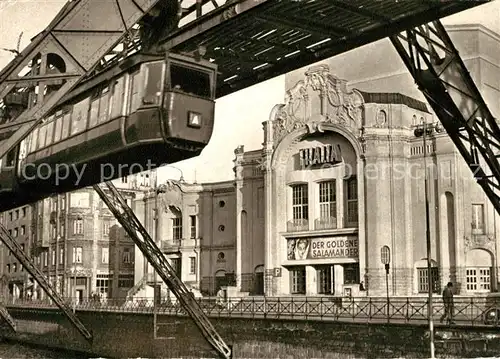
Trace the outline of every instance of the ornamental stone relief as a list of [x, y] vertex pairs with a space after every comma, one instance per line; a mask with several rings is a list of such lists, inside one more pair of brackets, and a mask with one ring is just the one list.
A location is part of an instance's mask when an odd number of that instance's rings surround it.
[[273, 139], [276, 145], [289, 133], [305, 126], [310, 133], [323, 132], [322, 125], [326, 123], [341, 125], [345, 127], [357, 136], [362, 125], [364, 100], [360, 92], [356, 90], [348, 90], [347, 82], [332, 75], [327, 65], [322, 64], [308, 69], [305, 73], [305, 78], [286, 91], [285, 102], [279, 109], [273, 119]]
[[466, 252], [473, 249], [485, 249], [489, 250], [493, 252], [494, 250], [494, 246], [495, 242], [493, 237], [492, 236], [484, 235], [473, 235], [471, 236], [466, 236], [464, 242], [465, 250]]

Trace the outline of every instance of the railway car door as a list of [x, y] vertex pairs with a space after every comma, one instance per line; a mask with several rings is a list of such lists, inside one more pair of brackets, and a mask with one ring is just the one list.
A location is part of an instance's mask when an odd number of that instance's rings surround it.
[[16, 175], [18, 178], [25, 174], [24, 173], [23, 169], [25, 165], [27, 155], [32, 135], [30, 133], [25, 139], [20, 142], [19, 147], [16, 170]]

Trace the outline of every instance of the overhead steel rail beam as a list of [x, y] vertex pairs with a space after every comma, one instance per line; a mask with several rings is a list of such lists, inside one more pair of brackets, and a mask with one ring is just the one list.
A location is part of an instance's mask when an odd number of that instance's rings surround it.
[[206, 50], [205, 58], [211, 58], [218, 66], [217, 97], [221, 97], [277, 76], [364, 45], [446, 16], [489, 2], [490, 1], [447, 1], [421, 0], [387, 1], [359, 0], [352, 1], [336, 0], [319, 0], [311, 1], [289, 0], [238, 0], [228, 2], [199, 19], [193, 21], [159, 41], [159, 45], [163, 50], [189, 54], [195, 54], [201, 46]]
[[11, 236], [3, 224], [0, 224], [0, 238], [13, 255], [17, 258], [26, 271], [33, 276], [34, 279], [54, 302], [63, 312], [70, 322], [84, 337], [86, 339], [91, 342], [94, 339], [91, 333], [74, 313], [70, 305], [66, 302], [64, 300], [48, 281], [46, 276], [33, 264], [33, 262], [26, 254], [19, 243]]
[[421, 90], [441, 122], [446, 131], [471, 170], [477, 182], [482, 188], [498, 213], [500, 215], [500, 132], [498, 120], [494, 118], [473, 80], [454, 45], [440, 21], [435, 21], [391, 37], [392, 42]]
[[173, 293], [193, 320], [206, 339], [222, 358], [228, 359], [232, 357], [232, 350], [219, 335], [192, 294], [180, 279], [177, 277], [175, 269], [170, 265], [162, 252], [150, 236], [120, 193], [111, 181], [105, 183], [94, 185], [94, 189], [116, 218], [158, 274]]
[[[2, 158], [19, 143], [41, 122], [43, 118], [58, 102], [63, 96], [76, 86], [83, 77], [94, 69], [104, 55], [114, 48], [136, 23], [156, 5], [161, 0], [75, 0], [67, 3], [46, 29], [36, 36], [26, 48], [0, 72], [0, 99], [4, 98], [8, 93], [17, 87], [37, 87], [37, 94], [36, 105], [24, 111], [10, 123], [11, 135], [0, 144], [0, 158]], [[48, 73], [47, 64], [49, 56], [59, 56], [64, 62], [64, 69], [56, 78]], [[38, 63], [40, 68], [38, 72], [30, 71], [27, 77], [21, 72], [25, 70], [33, 63]], [[59, 89], [48, 96], [44, 95], [48, 85], [62, 85]]]

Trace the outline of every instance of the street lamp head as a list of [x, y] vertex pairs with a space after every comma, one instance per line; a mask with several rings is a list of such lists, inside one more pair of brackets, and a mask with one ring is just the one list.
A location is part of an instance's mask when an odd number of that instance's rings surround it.
[[423, 136], [424, 132], [424, 131], [423, 127], [419, 127], [421, 126], [414, 128], [414, 133], [415, 137], [419, 137]]

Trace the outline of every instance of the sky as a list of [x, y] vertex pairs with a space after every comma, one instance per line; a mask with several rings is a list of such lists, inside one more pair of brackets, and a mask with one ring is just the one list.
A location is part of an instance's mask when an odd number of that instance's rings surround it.
[[[274, 105], [283, 102], [285, 90], [284, 75], [275, 78], [216, 100], [216, 106], [214, 131], [210, 142], [199, 157], [174, 164], [172, 168], [166, 167], [159, 172], [160, 181], [169, 178], [174, 178], [178, 179], [181, 173], [187, 182], [209, 182], [229, 180], [234, 178], [233, 169], [234, 149], [239, 145], [244, 145], [246, 150], [260, 149], [263, 139], [262, 122], [268, 120], [270, 112]], [[32, 37], [44, 29], [67, 1], [57, 0], [0, 0], [0, 48], [16, 48], [19, 36], [22, 31], [20, 50], [26, 47]], [[500, 34], [500, 0], [496, 0], [490, 3], [465, 11], [442, 20], [443, 24], [466, 24], [479, 23]], [[0, 51], [0, 69], [13, 59], [13, 54], [6, 51]]]

